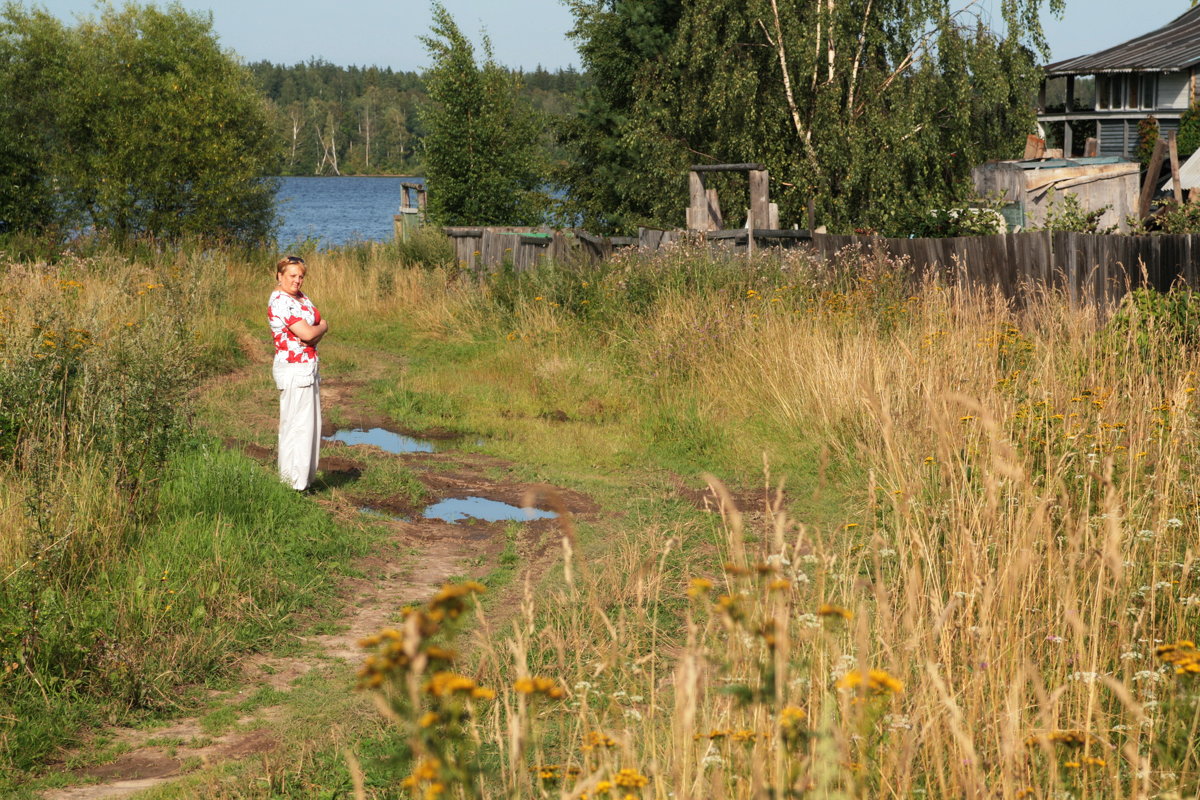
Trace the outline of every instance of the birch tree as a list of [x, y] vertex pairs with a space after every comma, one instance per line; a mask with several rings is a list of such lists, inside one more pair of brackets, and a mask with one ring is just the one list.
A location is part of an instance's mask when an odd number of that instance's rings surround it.
[[[980, 2], [932, 0], [694, 0], [672, 18], [659, 0], [576, 0], [576, 32], [585, 66], [620, 78], [622, 86], [596, 91], [587, 112], [574, 119], [563, 137], [574, 149], [576, 165], [565, 178], [580, 213], [599, 227], [628, 228], [639, 222], [671, 226], [682, 224], [689, 163], [762, 162], [772, 171], [772, 199], [779, 202], [784, 222], [802, 222], [809, 199], [815, 201], [819, 220], [840, 231], [863, 227], [901, 235], [911, 219], [925, 209], [966, 196], [970, 166], [992, 158], [1017, 156], [1034, 123], [1034, 98], [1041, 75], [1036, 62], [1047, 53], [1039, 16], [1046, 8], [1061, 12], [1062, 0], [1004, 0], [997, 19], [988, 19]], [[600, 161], [615, 150], [621, 157], [620, 169], [642, 176], [636, 191], [607, 197], [591, 182]], [[620, 72], [610, 65], [621, 57], [620, 42], [639, 41], [639, 31], [656, 45], [634, 53]], [[619, 175], [612, 182], [634, 182]]]

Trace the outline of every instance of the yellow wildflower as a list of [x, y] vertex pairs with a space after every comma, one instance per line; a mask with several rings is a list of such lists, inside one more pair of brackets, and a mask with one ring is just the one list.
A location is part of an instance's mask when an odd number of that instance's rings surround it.
[[822, 604], [817, 610], [816, 615], [826, 617], [839, 617], [843, 619], [848, 620], [853, 617], [853, 612], [848, 609], [842, 607], [829, 604]]
[[616, 786], [624, 788], [640, 788], [646, 786], [649, 781], [648, 777], [642, 774], [638, 770], [631, 768], [622, 768], [614, 777], [614, 781]]
[[896, 694], [902, 692], [904, 688], [903, 683], [886, 672], [878, 669], [870, 669], [865, 676], [860, 670], [852, 670], [837, 681], [835, 685], [837, 689], [857, 689], [864, 685], [869, 693], [877, 695]]

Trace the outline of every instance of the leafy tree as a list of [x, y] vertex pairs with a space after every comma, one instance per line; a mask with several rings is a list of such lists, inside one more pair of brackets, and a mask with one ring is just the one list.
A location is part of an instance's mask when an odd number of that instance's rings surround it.
[[34, 12], [24, 18], [20, 36], [13, 35], [14, 6], [5, 6], [0, 22], [0, 232], [42, 230], [56, 222], [54, 180], [49, 161], [51, 149], [61, 142], [41, 123], [51, 115], [52, 105], [48, 99], [67, 74], [65, 32], [57, 20], [44, 11]]
[[1200, 106], [1194, 103], [1181, 115], [1177, 144], [1180, 156], [1185, 157], [1189, 156], [1200, 148]]
[[[820, 221], [843, 230], [861, 225], [896, 234], [915, 209], [945, 206], [967, 193], [971, 165], [1018, 152], [1034, 122], [1032, 97], [1041, 79], [1035, 56], [1046, 48], [1038, 17], [1043, 0], [1014, 0], [1000, 4], [1004, 33], [997, 33], [968, 11], [952, 13], [944, 0], [700, 0], [685, 4], [656, 0], [572, 0], [581, 57], [596, 84], [582, 110], [563, 132], [576, 161], [560, 175], [587, 227], [628, 230], [638, 224], [679, 225], [685, 216], [687, 167], [690, 163], [763, 162], [771, 172], [782, 219], [799, 221], [810, 198], [815, 200]], [[1048, 0], [1051, 7], [1061, 11], [1061, 0]], [[727, 212], [745, 205], [725, 202]]]
[[[146, 235], [173, 238], [186, 235], [257, 242], [270, 235], [275, 221], [273, 183], [264, 177], [276, 153], [265, 105], [236, 60], [218, 47], [209, 19], [174, 6], [166, 10], [130, 5], [119, 11], [104, 6], [99, 16], [69, 28], [42, 11], [27, 11], [10, 2], [0, 22], [0, 84], [4, 89], [8, 113], [0, 114], [0, 140], [15, 141], [30, 166], [15, 190], [0, 188], [0, 210], [9, 229], [92, 228], [121, 239]], [[34, 197], [36, 214], [12, 212], [21, 192]]]
[[485, 39], [483, 64], [477, 64], [472, 46], [443, 6], [434, 2], [432, 35], [421, 39], [434, 62], [426, 75], [428, 101], [420, 111], [425, 130], [424, 144], [429, 217], [440, 224], [534, 225], [543, 220], [547, 204], [539, 144], [543, 124], [530, 106], [520, 97], [517, 77], [495, 64], [489, 42]]
[[1160, 137], [1159, 121], [1153, 116], [1148, 116], [1138, 122], [1138, 142], [1135, 154], [1143, 169], [1148, 168], [1158, 141]]

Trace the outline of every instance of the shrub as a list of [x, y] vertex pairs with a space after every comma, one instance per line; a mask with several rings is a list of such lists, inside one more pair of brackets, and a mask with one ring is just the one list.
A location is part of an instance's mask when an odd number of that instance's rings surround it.
[[1144, 169], [1148, 167], [1154, 151], [1159, 135], [1159, 125], [1157, 119], [1151, 115], [1138, 122], [1138, 144], [1136, 150], [1136, 157]]
[[1051, 189], [1048, 194], [1046, 218], [1043, 225], [1035, 230], [1055, 232], [1069, 232], [1099, 234], [1107, 234], [1115, 231], [1115, 226], [1100, 229], [1099, 220], [1112, 207], [1107, 205], [1095, 210], [1086, 210], [1075, 194], [1068, 192], [1057, 198], [1055, 190]]
[[1153, 371], [1159, 371], [1180, 361], [1186, 351], [1195, 347], [1200, 338], [1197, 327], [1200, 322], [1200, 293], [1184, 286], [1177, 286], [1165, 293], [1152, 288], [1139, 288], [1127, 295], [1118, 310], [1103, 329], [1102, 338], [1108, 342], [1115, 352], [1127, 352], [1138, 363], [1145, 365]]
[[1200, 106], [1193, 104], [1181, 115], [1180, 126], [1177, 138], [1177, 145], [1180, 157], [1188, 157], [1200, 148]]

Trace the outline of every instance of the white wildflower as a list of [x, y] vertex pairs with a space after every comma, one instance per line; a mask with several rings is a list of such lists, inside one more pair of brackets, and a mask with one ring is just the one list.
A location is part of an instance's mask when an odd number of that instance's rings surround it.
[[848, 654], [840, 656], [831, 671], [831, 682], [835, 682], [839, 680], [852, 670], [856, 668], [857, 664], [857, 659], [854, 655]]
[[1143, 658], [1142, 654], [1136, 651], [1128, 651], [1121, 653], [1120, 660], [1124, 661], [1133, 660], [1137, 660]]
[[1078, 671], [1067, 676], [1069, 681], [1081, 682], [1089, 684], [1094, 683], [1098, 678], [1098, 672]]
[[634, 708], [626, 708], [623, 713], [625, 718], [636, 721], [642, 721], [642, 716], [641, 712]]
[[1178, 528], [1182, 527], [1183, 523], [1180, 519], [1176, 518], [1171, 518], [1166, 521], [1166, 526], [1173, 528]]
[[810, 613], [806, 613], [799, 616], [797, 620], [800, 626], [808, 628], [815, 629], [822, 627], [821, 621], [817, 615]]

